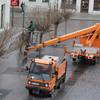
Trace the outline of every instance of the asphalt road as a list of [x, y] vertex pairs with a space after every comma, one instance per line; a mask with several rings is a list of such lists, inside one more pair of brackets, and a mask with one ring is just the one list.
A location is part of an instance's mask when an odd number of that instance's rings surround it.
[[[25, 87], [25, 79], [27, 74], [24, 70], [24, 67], [20, 65], [18, 65], [18, 61], [20, 60], [18, 57], [18, 53], [16, 52], [11, 53], [11, 54], [4, 57], [0, 59], [0, 100], [100, 100], [100, 76], [99, 78], [100, 72], [100, 65], [98, 62], [95, 66], [77, 63], [73, 64], [70, 58], [70, 57], [67, 56], [68, 66], [66, 77], [66, 82], [63, 89], [63, 86], [62, 89], [55, 92], [55, 96], [53, 98], [47, 97], [31, 96], [28, 93], [28, 92]], [[99, 22], [95, 21], [90, 21], [72, 20], [68, 20], [67, 27], [67, 32], [65, 33], [69, 33], [86, 27], [92, 25]], [[67, 41], [58, 45], [57, 47], [51, 46], [44, 49], [42, 54], [54, 55], [58, 56], [62, 56], [63, 54], [63, 46], [66, 45], [70, 48], [70, 45], [72, 40], [68, 40], [70, 41]], [[64, 29], [64, 23], [62, 23], [59, 27], [58, 31], [59, 35], [61, 35], [65, 34]], [[74, 76], [70, 82], [69, 80], [70, 75], [71, 77], [71, 72], [73, 66], [75, 69]], [[46, 40], [46, 38], [44, 35], [44, 40]]]

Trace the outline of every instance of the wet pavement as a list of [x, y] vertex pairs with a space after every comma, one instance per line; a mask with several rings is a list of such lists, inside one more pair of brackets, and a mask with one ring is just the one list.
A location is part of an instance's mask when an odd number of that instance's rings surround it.
[[[100, 98], [100, 76], [99, 78], [100, 72], [100, 65], [99, 63], [93, 66], [91, 65], [87, 65], [77, 64], [73, 64], [71, 59], [67, 55], [68, 67], [66, 77], [66, 82], [64, 86], [65, 87], [60, 90], [58, 90], [55, 92], [55, 96], [53, 98], [47, 97], [30, 96], [28, 93], [28, 92], [25, 87], [25, 79], [27, 74], [24, 70], [25, 67], [21, 65], [18, 65], [18, 60], [19, 62], [20, 58], [18, 58], [18, 52], [14, 52], [8, 55], [7, 55], [0, 59], [0, 100], [99, 100]], [[92, 20], [94, 21], [80, 20], [74, 20], [69, 19], [67, 25], [67, 30], [66, 34], [80, 29], [85, 28], [89, 26], [99, 22], [100, 21]], [[61, 56], [63, 55], [63, 46], [67, 45], [70, 49], [71, 42], [73, 40], [70, 40], [59, 44], [57, 47], [51, 46], [44, 49], [43, 50], [42, 54], [46, 54], [50, 55]], [[59, 35], [61, 35], [65, 34], [64, 25], [64, 23], [61, 23], [58, 30]], [[69, 81], [69, 77], [71, 76], [72, 67], [79, 70], [75, 70], [74, 76], [72, 81]], [[46, 40], [47, 39], [44, 35], [44, 40]], [[51, 38], [49, 37], [48, 37], [49, 40]], [[84, 67], [85, 65], [85, 69]]]

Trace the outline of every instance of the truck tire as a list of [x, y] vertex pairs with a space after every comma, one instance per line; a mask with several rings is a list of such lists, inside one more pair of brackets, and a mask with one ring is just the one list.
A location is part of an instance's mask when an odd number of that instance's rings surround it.
[[65, 72], [62, 79], [62, 83], [65, 83], [66, 76], [67, 66], [67, 61], [66, 63]]
[[66, 73], [63, 75], [62, 82], [63, 83], [65, 83]]
[[57, 89], [60, 89], [61, 85], [61, 81], [63, 80], [59, 80], [58, 84], [57, 85]]
[[30, 96], [31, 94], [32, 96], [32, 90], [28, 90]]
[[54, 97], [55, 88], [54, 88], [49, 95], [50, 97]]
[[97, 63], [97, 59], [98, 58], [94, 57], [93, 58], [92, 64], [95, 65]]
[[76, 58], [72, 58], [73, 62], [77, 61], [76, 60]]
[[96, 64], [96, 60], [93, 60], [92, 63], [94, 66]]

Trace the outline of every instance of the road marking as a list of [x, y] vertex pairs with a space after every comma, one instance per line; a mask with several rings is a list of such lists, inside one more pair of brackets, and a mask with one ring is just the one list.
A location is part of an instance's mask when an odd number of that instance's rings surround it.
[[82, 21], [80, 21], [80, 25], [84, 25], [84, 22]]

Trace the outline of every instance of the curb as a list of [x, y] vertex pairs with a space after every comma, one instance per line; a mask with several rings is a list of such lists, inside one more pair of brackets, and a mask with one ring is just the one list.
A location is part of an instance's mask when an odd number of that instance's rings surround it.
[[100, 21], [100, 19], [96, 19], [92, 18], [94, 19], [90, 18], [73, 18], [75, 17], [68, 19], [70, 20], [77, 20], [90, 21]]

